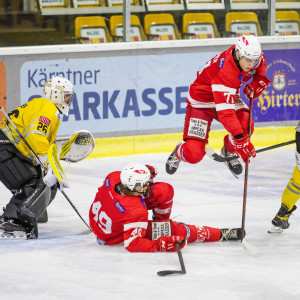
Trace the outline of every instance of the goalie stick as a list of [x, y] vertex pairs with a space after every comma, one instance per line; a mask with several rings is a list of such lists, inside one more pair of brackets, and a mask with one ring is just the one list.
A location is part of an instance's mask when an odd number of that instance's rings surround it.
[[180, 263], [181, 268], [180, 272], [179, 270], [165, 270], [157, 272], [157, 275], [162, 276], [173, 275], [177, 275], [186, 274], [186, 271], [183, 259], [182, 254], [179, 243], [175, 243], [176, 248]]
[[[224, 162], [229, 161], [233, 159], [237, 159], [238, 157], [239, 156], [229, 157], [231, 158], [224, 157], [216, 153], [211, 147], [207, 146], [206, 148], [205, 146], [205, 151], [208, 157], [218, 162]], [[257, 150], [256, 149], [256, 154], [270, 150], [278, 148], [284, 146], [296, 143], [296, 140], [293, 140], [289, 141], [277, 144], [267, 147]]]
[[[24, 142], [28, 148], [39, 162], [44, 172], [46, 168], [45, 167], [37, 155], [31, 147], [18, 129], [2, 106], [0, 106], [0, 110], [4, 115], [8, 121], [15, 130], [19, 136]], [[90, 227], [88, 225], [84, 220], [72, 202], [69, 198], [65, 193], [66, 192], [61, 191], [62, 193], [70, 204], [81, 219], [89, 229], [91, 231], [92, 231]]]

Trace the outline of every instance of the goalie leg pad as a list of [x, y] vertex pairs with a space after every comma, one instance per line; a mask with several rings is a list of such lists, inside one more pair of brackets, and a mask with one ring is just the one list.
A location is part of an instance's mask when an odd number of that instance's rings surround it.
[[17, 190], [26, 182], [30, 180], [39, 176], [37, 169], [29, 162], [28, 162], [26, 158], [22, 159], [22, 155], [18, 151], [13, 145], [0, 145], [0, 181], [11, 191]]

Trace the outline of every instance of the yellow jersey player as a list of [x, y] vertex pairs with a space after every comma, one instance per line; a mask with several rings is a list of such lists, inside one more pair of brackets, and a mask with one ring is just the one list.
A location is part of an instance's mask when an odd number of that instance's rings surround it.
[[47, 207], [54, 198], [58, 188], [63, 188], [58, 182], [49, 165], [47, 174], [43, 174], [40, 163], [47, 165], [47, 153], [50, 146], [54, 141], [60, 125], [62, 114], [68, 115], [70, 105], [72, 102], [74, 91], [72, 83], [68, 80], [60, 76], [54, 76], [44, 84], [44, 98], [35, 98], [10, 112], [9, 115], [12, 121], [36, 154], [40, 160], [37, 160], [11, 125], [5, 118], [0, 125], [0, 180], [6, 188], [12, 192], [12, 197], [4, 209], [4, 212], [0, 218], [0, 237], [5, 239], [16, 238], [30, 239], [38, 237], [37, 220], [45, 214]]
[[282, 195], [281, 206], [278, 212], [275, 217], [272, 221], [272, 226], [267, 233], [281, 233], [285, 229], [289, 228], [290, 225], [288, 221], [291, 215], [297, 208], [295, 204], [299, 200], [300, 196], [300, 120], [296, 129], [296, 149], [295, 153], [296, 159], [296, 165], [293, 171], [292, 177], [289, 181]]

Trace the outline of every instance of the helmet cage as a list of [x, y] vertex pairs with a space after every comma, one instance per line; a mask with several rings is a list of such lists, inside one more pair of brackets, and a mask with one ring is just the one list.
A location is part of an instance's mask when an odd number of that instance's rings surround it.
[[66, 79], [61, 76], [54, 76], [44, 84], [44, 94], [46, 99], [50, 101], [64, 114], [68, 116], [70, 106], [73, 100], [74, 92], [73, 86], [70, 81]]

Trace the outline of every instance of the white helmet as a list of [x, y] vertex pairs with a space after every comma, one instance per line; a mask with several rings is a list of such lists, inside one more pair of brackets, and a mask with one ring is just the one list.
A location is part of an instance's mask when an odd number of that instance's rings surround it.
[[74, 91], [73, 85], [70, 81], [66, 79], [61, 76], [54, 76], [44, 84], [44, 92], [45, 98], [55, 104], [58, 109], [64, 114], [68, 117], [69, 109], [69, 108], [72, 102]]
[[150, 172], [148, 168], [144, 165], [140, 164], [129, 164], [125, 166], [121, 172], [120, 178], [122, 184], [132, 191], [139, 191], [138, 187], [142, 188], [147, 186], [147, 183], [150, 179]]
[[239, 56], [240, 58], [244, 56], [245, 57], [251, 60], [259, 60], [261, 56], [261, 46], [256, 36], [252, 35], [247, 35], [249, 36], [241, 36], [236, 44], [236, 48], [239, 52]]

